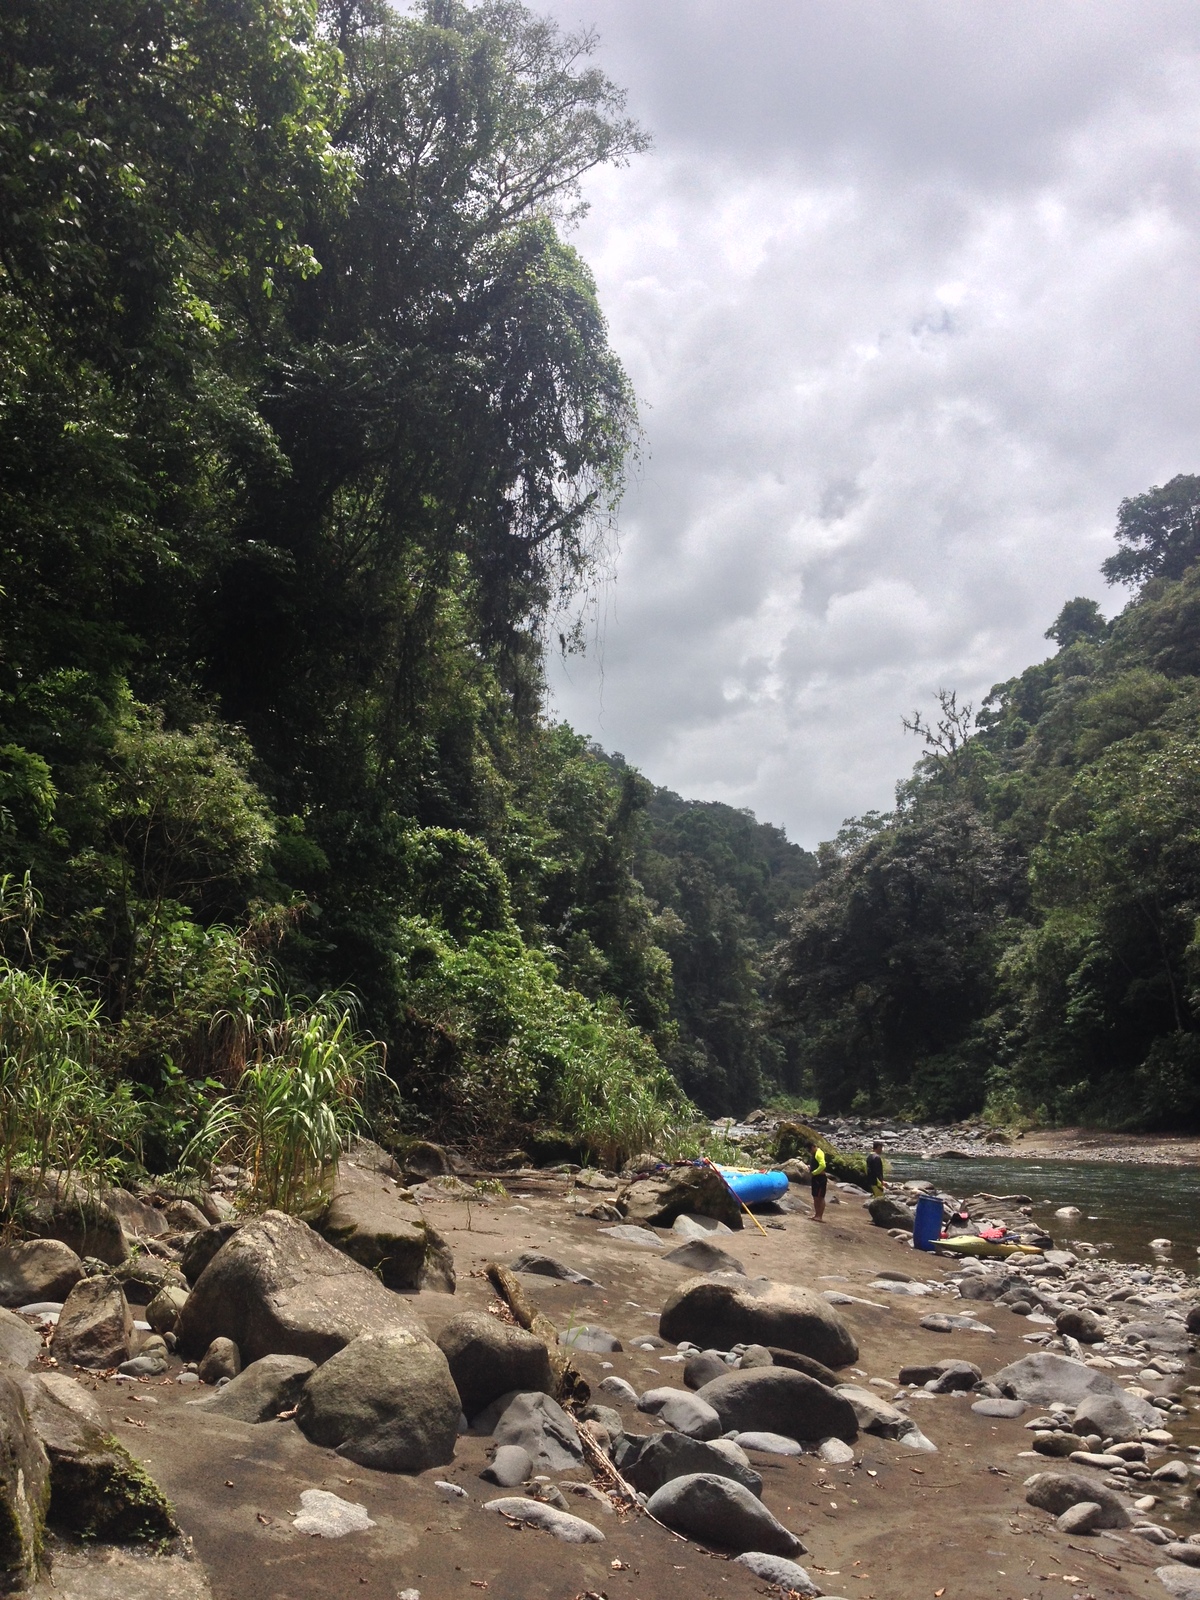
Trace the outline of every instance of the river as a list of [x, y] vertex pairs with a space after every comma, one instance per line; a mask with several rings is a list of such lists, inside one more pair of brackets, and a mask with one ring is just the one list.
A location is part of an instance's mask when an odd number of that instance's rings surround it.
[[[946, 1193], [961, 1198], [981, 1191], [1000, 1195], [1027, 1194], [1033, 1200], [1034, 1219], [1063, 1247], [1079, 1239], [1111, 1247], [1103, 1253], [1118, 1261], [1154, 1263], [1162, 1261], [1195, 1275], [1200, 1267], [1200, 1167], [1155, 1165], [1100, 1161], [979, 1157], [966, 1160], [932, 1160], [900, 1155], [888, 1159], [888, 1177], [896, 1182], [926, 1178]], [[1056, 1208], [1077, 1205], [1084, 1215], [1070, 1220], [1054, 1217]], [[1172, 1249], [1164, 1254], [1150, 1250], [1150, 1240], [1164, 1237], [1172, 1241]]]

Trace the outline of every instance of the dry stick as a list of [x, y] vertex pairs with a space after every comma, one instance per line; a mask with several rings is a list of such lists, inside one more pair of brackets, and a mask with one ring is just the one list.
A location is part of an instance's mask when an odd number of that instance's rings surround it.
[[752, 1213], [747, 1205], [736, 1192], [720, 1170], [710, 1158], [703, 1158], [706, 1165], [715, 1172], [732, 1196], [751, 1219], [766, 1238], [766, 1231], [756, 1216]]

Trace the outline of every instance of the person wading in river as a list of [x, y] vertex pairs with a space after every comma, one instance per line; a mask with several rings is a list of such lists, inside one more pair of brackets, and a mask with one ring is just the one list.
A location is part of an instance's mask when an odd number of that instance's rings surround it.
[[814, 1149], [811, 1167], [811, 1190], [813, 1201], [815, 1221], [822, 1222], [824, 1215], [828, 1180], [825, 1153], [819, 1145]]
[[866, 1176], [872, 1197], [881, 1197], [884, 1192], [884, 1165], [882, 1153], [882, 1141], [877, 1140], [873, 1142], [872, 1151], [866, 1158]]

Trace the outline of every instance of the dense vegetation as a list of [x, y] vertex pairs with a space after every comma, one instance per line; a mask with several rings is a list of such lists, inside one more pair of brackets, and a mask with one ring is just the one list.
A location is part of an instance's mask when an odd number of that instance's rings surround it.
[[[760, 954], [804, 878], [803, 853], [728, 807], [689, 808], [543, 715], [542, 652], [550, 639], [569, 649], [589, 583], [608, 566], [610, 522], [638, 421], [585, 265], [565, 239], [583, 173], [645, 148], [582, 36], [567, 37], [511, 0], [429, 0], [407, 16], [373, 0], [16, 0], [0, 16], [0, 1090], [8, 1160], [85, 1166], [136, 1157], [159, 1169], [235, 1150], [275, 1199], [310, 1181], [358, 1118], [384, 1136], [520, 1137], [531, 1122], [612, 1159], [690, 1114], [681, 1084], [716, 1111], [742, 1104], [788, 1065], [764, 1030]], [[72, 1144], [63, 1131], [66, 1106], [87, 1103]]]
[[1154, 1126], [1200, 1124], [1200, 478], [1183, 476], [1121, 504], [1115, 553], [1103, 567], [1109, 581], [1138, 586], [1127, 607], [1110, 622], [1089, 598], [1068, 601], [1047, 635], [1058, 647], [1052, 657], [993, 689], [977, 716], [946, 693], [931, 725], [918, 713], [908, 725], [926, 746], [892, 813], [852, 820], [820, 853], [820, 879], [776, 955], [776, 997], [803, 1037], [803, 1058], [825, 1107], [879, 1107], [947, 1117], [979, 1112]]

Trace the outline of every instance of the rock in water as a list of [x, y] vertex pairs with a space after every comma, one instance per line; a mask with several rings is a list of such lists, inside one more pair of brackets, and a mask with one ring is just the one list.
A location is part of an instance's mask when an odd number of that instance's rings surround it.
[[705, 1238], [691, 1240], [666, 1253], [663, 1260], [695, 1273], [710, 1274], [720, 1272], [730, 1272], [745, 1276], [745, 1268], [741, 1261]]
[[327, 1538], [339, 1538], [355, 1532], [365, 1531], [376, 1526], [363, 1505], [347, 1501], [330, 1492], [317, 1489], [301, 1491], [300, 1499], [302, 1510], [293, 1520], [293, 1525], [299, 1532]]
[[262, 1357], [248, 1366], [213, 1395], [191, 1402], [197, 1409], [249, 1423], [258, 1423], [274, 1419], [282, 1411], [289, 1410], [297, 1404], [307, 1378], [317, 1369], [308, 1358], [286, 1355]]
[[717, 1411], [723, 1430], [741, 1432], [777, 1432], [801, 1441], [816, 1441], [835, 1436], [851, 1444], [858, 1436], [859, 1428], [854, 1408], [846, 1399], [808, 1375], [776, 1367], [731, 1372], [705, 1385], [697, 1394]]
[[476, 1429], [482, 1431], [488, 1424], [497, 1445], [514, 1444], [526, 1449], [538, 1473], [567, 1472], [581, 1463], [583, 1454], [576, 1425], [551, 1396], [538, 1392], [504, 1396], [473, 1421]]
[[363, 1334], [349, 1343], [308, 1378], [298, 1407], [297, 1422], [308, 1437], [360, 1465], [385, 1471], [416, 1472], [452, 1461], [461, 1405], [444, 1355], [424, 1333], [398, 1328], [383, 1332]]
[[484, 1508], [549, 1533], [564, 1542], [578, 1544], [605, 1542], [605, 1534], [583, 1519], [538, 1501], [519, 1497], [504, 1497], [487, 1503]]
[[803, 1550], [801, 1541], [772, 1515], [748, 1489], [727, 1477], [711, 1473], [694, 1473], [671, 1480], [653, 1494], [648, 1503], [649, 1512], [668, 1527], [700, 1542], [739, 1553], [751, 1550], [788, 1557]]
[[1018, 1398], [1040, 1406], [1057, 1401], [1069, 1406], [1076, 1406], [1098, 1395], [1124, 1403], [1143, 1428], [1156, 1426], [1160, 1420], [1157, 1409], [1127, 1393], [1116, 1381], [1105, 1373], [1063, 1356], [1042, 1352], [1025, 1357], [992, 1374], [990, 1382]]
[[101, 1369], [116, 1366], [132, 1356], [133, 1320], [123, 1290], [113, 1277], [84, 1278], [74, 1286], [67, 1298], [52, 1337], [50, 1351], [60, 1365], [71, 1363], [82, 1367]]
[[50, 1497], [50, 1471], [46, 1453], [34, 1430], [22, 1390], [12, 1376], [0, 1372], [0, 1589], [6, 1592], [30, 1588], [36, 1572]]
[[735, 1561], [749, 1570], [755, 1577], [788, 1595], [819, 1596], [822, 1592], [805, 1569], [787, 1558], [756, 1551], [747, 1552], [735, 1557]]
[[669, 1387], [662, 1387], [644, 1392], [637, 1403], [640, 1410], [657, 1415], [671, 1428], [693, 1439], [706, 1440], [718, 1438], [722, 1431], [722, 1424], [714, 1408], [697, 1394]]
[[42, 1353], [42, 1341], [38, 1334], [28, 1323], [11, 1311], [0, 1309], [0, 1364], [21, 1368], [26, 1367]]
[[[327, 1240], [375, 1274], [388, 1289], [410, 1292], [424, 1286], [421, 1281], [428, 1258], [446, 1250], [444, 1242], [431, 1230], [413, 1194], [382, 1173], [371, 1169], [369, 1154], [357, 1160], [353, 1151], [339, 1163], [333, 1196], [319, 1229]], [[454, 1289], [452, 1259], [449, 1289]]]
[[29, 1374], [20, 1380], [31, 1423], [48, 1457], [51, 1487], [49, 1518], [52, 1523], [88, 1538], [116, 1542], [164, 1540], [177, 1532], [171, 1505], [147, 1473], [106, 1429], [97, 1425], [81, 1406], [64, 1403], [61, 1389], [44, 1381], [41, 1375]]
[[54, 1239], [38, 1239], [6, 1245], [0, 1249], [0, 1307], [17, 1307], [41, 1301], [65, 1301], [70, 1291], [83, 1275], [81, 1260], [66, 1244]]
[[198, 1276], [178, 1322], [179, 1350], [186, 1356], [200, 1356], [217, 1336], [234, 1340], [247, 1364], [269, 1354], [302, 1355], [321, 1363], [364, 1333], [421, 1329], [407, 1301], [385, 1288], [367, 1269], [333, 1247], [301, 1221], [276, 1211], [270, 1211], [234, 1231]]
[[504, 1323], [486, 1313], [466, 1312], [451, 1319], [438, 1335], [437, 1343], [448, 1361], [450, 1373], [460, 1395], [462, 1411], [468, 1418], [474, 1417], [499, 1396], [514, 1391], [543, 1391], [551, 1394], [554, 1384], [546, 1343], [527, 1331]]
[[686, 1165], [670, 1169], [666, 1174], [643, 1177], [628, 1185], [617, 1197], [617, 1205], [630, 1222], [669, 1228], [678, 1216], [687, 1213], [714, 1218], [736, 1231], [743, 1227], [741, 1205], [717, 1172], [711, 1167]]
[[700, 1473], [727, 1477], [740, 1484], [756, 1496], [761, 1496], [762, 1478], [751, 1466], [732, 1459], [712, 1444], [677, 1433], [668, 1432], [652, 1436], [641, 1449], [636, 1460], [624, 1475], [641, 1493], [653, 1494], [666, 1483], [678, 1477]]
[[1095, 1502], [1100, 1508], [1100, 1516], [1093, 1526], [1109, 1529], [1127, 1528], [1131, 1521], [1117, 1495], [1092, 1478], [1073, 1473], [1046, 1472], [1033, 1475], [1025, 1484], [1027, 1503], [1059, 1517], [1074, 1505], [1085, 1502]]
[[713, 1275], [685, 1280], [668, 1298], [660, 1318], [659, 1335], [675, 1344], [687, 1339], [703, 1348], [728, 1349], [735, 1344], [760, 1344], [800, 1352], [831, 1368], [849, 1365], [858, 1359], [858, 1344], [840, 1316], [824, 1298], [807, 1289], [776, 1283], [768, 1279], [742, 1279], [735, 1275]]

